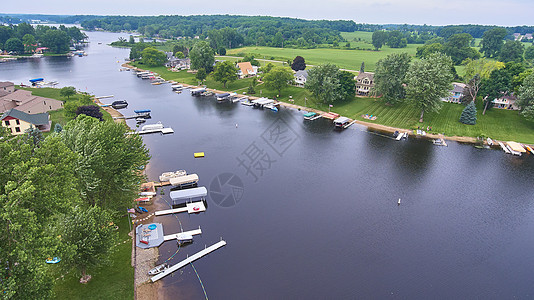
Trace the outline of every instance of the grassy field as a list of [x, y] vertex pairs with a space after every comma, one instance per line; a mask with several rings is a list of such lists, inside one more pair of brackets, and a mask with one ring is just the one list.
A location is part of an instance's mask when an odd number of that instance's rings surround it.
[[356, 31], [354, 32], [341, 32], [341, 36], [347, 40], [347, 41], [351, 41], [351, 42], [355, 40], [363, 41], [369, 43], [371, 45], [373, 32]]
[[267, 59], [273, 57], [277, 60], [283, 61], [292, 60], [299, 55], [305, 58], [307, 64], [316, 65], [323, 64], [328, 62], [336, 64], [338, 67], [353, 70], [359, 70], [362, 62], [365, 62], [366, 71], [372, 72], [375, 68], [378, 60], [385, 57], [390, 54], [395, 53], [401, 53], [406, 52], [413, 56], [416, 52], [417, 45], [410, 44], [407, 48], [395, 49], [387, 47], [383, 47], [379, 51], [365, 50], [347, 50], [326, 48], [308, 49], [279, 48], [269, 47], [246, 47], [228, 50], [226, 55], [235, 56], [239, 56], [244, 53], [249, 54], [253, 54], [256, 58]]
[[[131, 237], [128, 236], [129, 229], [128, 218], [125, 216], [116, 222], [119, 227], [119, 240], [121, 243], [116, 246], [115, 250], [110, 259], [110, 264], [88, 270], [88, 274], [92, 275], [91, 281], [86, 284], [79, 284], [80, 275], [76, 270], [72, 270], [62, 279], [57, 280], [54, 289], [55, 299], [134, 299], [134, 269], [131, 265], [131, 254], [132, 248]], [[56, 279], [60, 275], [52, 270]], [[51, 269], [56, 265], [50, 265]], [[122, 243], [124, 241], [128, 242]]]

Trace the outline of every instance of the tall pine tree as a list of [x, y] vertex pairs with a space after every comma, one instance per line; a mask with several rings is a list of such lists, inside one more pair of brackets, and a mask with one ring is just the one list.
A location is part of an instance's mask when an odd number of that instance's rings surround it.
[[460, 118], [460, 122], [464, 124], [470, 125], [474, 125], [476, 124], [477, 116], [477, 111], [474, 102], [470, 102], [463, 110]]

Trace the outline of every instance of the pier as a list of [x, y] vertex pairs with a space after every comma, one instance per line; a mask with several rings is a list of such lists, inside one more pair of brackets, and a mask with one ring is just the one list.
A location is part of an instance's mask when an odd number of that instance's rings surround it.
[[154, 282], [172, 273], [177, 270], [198, 259], [222, 247], [226, 245], [226, 241], [222, 240], [221, 241], [211, 246], [204, 249], [204, 250], [200, 251], [180, 262], [174, 265], [167, 269], [163, 272], [152, 277], [150, 281]]

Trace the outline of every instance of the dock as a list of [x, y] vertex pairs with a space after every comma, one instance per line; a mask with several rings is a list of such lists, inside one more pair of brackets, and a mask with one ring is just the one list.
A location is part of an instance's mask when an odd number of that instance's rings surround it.
[[349, 127], [355, 123], [356, 123], [356, 120], [353, 120], [353, 121], [343, 126], [344, 130], [345, 129]]
[[163, 272], [152, 277], [150, 281], [154, 282], [172, 273], [177, 270], [198, 259], [222, 247], [226, 245], [226, 241], [222, 240], [221, 241], [211, 246], [204, 249], [204, 250], [200, 251], [180, 262], [174, 265], [167, 269]]
[[113, 95], [108, 95], [106, 96], [95, 96], [95, 98], [99, 99], [112, 98], [115, 96]]
[[136, 132], [134, 132], [132, 133], [143, 134], [157, 133], [159, 132], [163, 134], [167, 134], [174, 133], [174, 131], [172, 128], [168, 127], [169, 128], [156, 128], [143, 130]]
[[503, 151], [508, 154], [511, 154], [510, 150], [501, 142], [499, 140], [498, 143]]
[[186, 205], [187, 206], [174, 209], [170, 209], [166, 210], [158, 211], [155, 212], [155, 216], [159, 216], [163, 215], [187, 212], [190, 214], [195, 213], [202, 212], [206, 211], [206, 206], [205, 206], [203, 201], [200, 201], [196, 202], [186, 203]]
[[180, 240], [182, 236], [192, 236], [202, 234], [200, 227], [199, 228], [194, 230], [167, 235], [164, 236], [164, 241], [168, 241], [171, 240], [176, 239]]

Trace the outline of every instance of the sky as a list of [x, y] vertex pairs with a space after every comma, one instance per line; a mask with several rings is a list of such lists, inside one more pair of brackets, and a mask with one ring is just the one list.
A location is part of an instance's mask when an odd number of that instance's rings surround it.
[[189, 15], [204, 14], [263, 15], [289, 17], [308, 19], [353, 20], [358, 23], [385, 24], [426, 24], [430, 25], [473, 24], [512, 26], [521, 25], [534, 25], [532, 14], [534, 10], [534, 0], [425, 0], [298, 0], [270, 0], [266, 1], [252, 0], [204, 0], [200, 1], [154, 0], [96, 0], [82, 1], [48, 0], [37, 5], [21, 5], [16, 1], [6, 1], [2, 5], [1, 13], [52, 14], [70, 15], [77, 14], [120, 15]]

